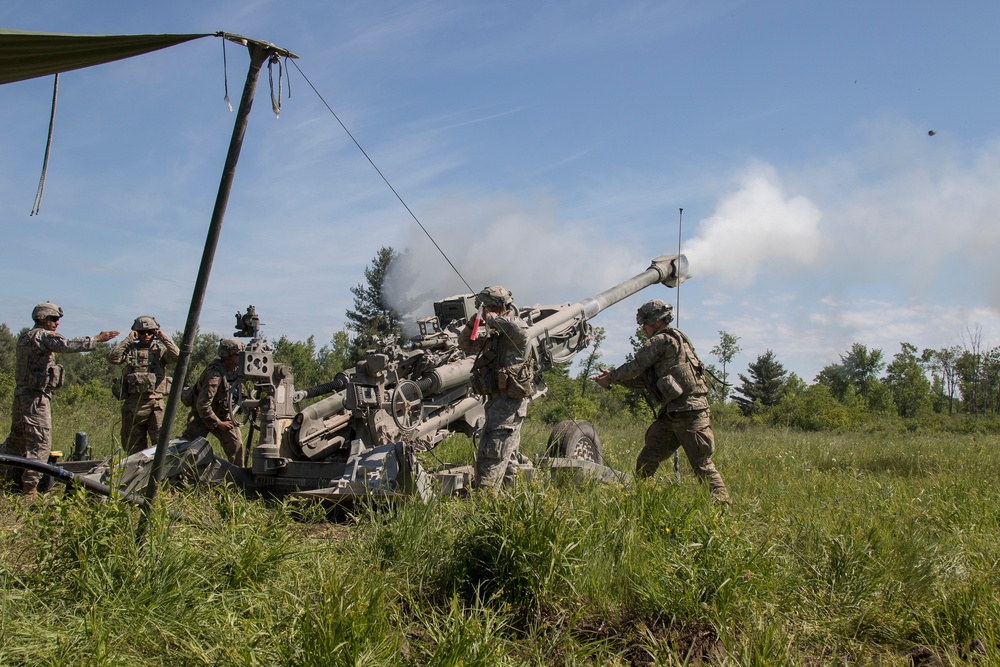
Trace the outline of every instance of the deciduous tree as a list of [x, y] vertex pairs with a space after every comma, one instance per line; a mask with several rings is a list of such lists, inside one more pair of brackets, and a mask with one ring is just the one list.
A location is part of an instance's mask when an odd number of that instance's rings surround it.
[[886, 370], [885, 384], [889, 389], [898, 414], [903, 417], [913, 417], [924, 411], [930, 410], [932, 402], [931, 386], [917, 353], [917, 347], [905, 342], [901, 344], [901, 351], [896, 354]]
[[721, 376], [717, 379], [721, 380], [721, 385], [718, 391], [721, 396], [721, 401], [725, 403], [729, 394], [729, 388], [727, 366], [741, 350], [738, 341], [740, 338], [723, 330], [719, 331], [720, 339], [719, 343], [709, 352], [716, 356], [721, 366]]

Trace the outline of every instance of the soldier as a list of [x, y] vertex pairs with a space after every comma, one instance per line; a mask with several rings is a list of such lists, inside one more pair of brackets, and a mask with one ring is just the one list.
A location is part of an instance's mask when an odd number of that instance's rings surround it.
[[518, 463], [524, 460], [519, 453], [520, 429], [526, 414], [527, 399], [532, 395], [533, 370], [528, 348], [527, 325], [516, 313], [510, 291], [500, 286], [491, 286], [483, 289], [476, 297], [477, 304], [485, 311], [485, 330], [478, 332], [474, 340], [471, 336], [476, 329], [475, 320], [467, 324], [459, 336], [460, 348], [467, 353], [477, 352], [473, 368], [472, 386], [475, 391], [486, 398], [486, 419], [476, 453], [476, 486], [494, 488], [502, 482], [506, 485], [512, 483]]
[[730, 493], [711, 459], [715, 449], [707, 399], [708, 389], [703, 376], [703, 367], [686, 335], [669, 325], [673, 321], [672, 306], [660, 300], [652, 300], [638, 308], [637, 319], [648, 339], [635, 353], [633, 360], [613, 370], [604, 369], [594, 380], [605, 389], [614, 384], [647, 390], [661, 404], [656, 420], [647, 428], [644, 446], [637, 457], [636, 472], [637, 477], [648, 477], [654, 475], [660, 463], [670, 457], [679, 446], [683, 448], [694, 471], [700, 480], [707, 481], [714, 501], [728, 504]]
[[136, 318], [127, 337], [111, 349], [107, 357], [109, 362], [116, 365], [124, 365], [119, 397], [122, 402], [121, 443], [127, 454], [133, 454], [157, 443], [164, 413], [164, 397], [169, 391], [169, 380], [166, 373], [166, 366], [176, 362], [179, 355], [179, 348], [160, 328], [155, 318], [151, 316], [141, 316]]
[[[119, 331], [103, 331], [96, 335], [67, 339], [55, 331], [63, 314], [61, 307], [49, 302], [37, 304], [32, 312], [33, 328], [20, 335], [16, 348], [15, 389], [13, 399], [10, 435], [0, 449], [3, 453], [46, 463], [51, 449], [51, 392], [63, 384], [63, 367], [55, 363], [55, 353], [70, 353], [92, 351], [97, 343], [109, 341], [118, 335]], [[41, 473], [24, 469], [20, 490], [28, 497], [36, 496]]]
[[182, 437], [188, 440], [213, 434], [218, 438], [229, 461], [240, 468], [245, 464], [244, 450], [239, 426], [233, 419], [227, 398], [232, 382], [236, 379], [235, 374], [243, 346], [241, 342], [230, 338], [220, 339], [217, 359], [213, 360], [202, 374], [194, 387], [193, 405]]

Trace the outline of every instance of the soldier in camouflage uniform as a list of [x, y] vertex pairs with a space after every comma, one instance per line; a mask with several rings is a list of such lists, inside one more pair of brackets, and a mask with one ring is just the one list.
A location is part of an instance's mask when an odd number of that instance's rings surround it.
[[532, 394], [533, 373], [527, 338], [527, 324], [518, 316], [509, 291], [499, 286], [489, 286], [476, 296], [477, 304], [483, 309], [485, 329], [473, 339], [474, 321], [466, 325], [459, 337], [460, 348], [467, 353], [477, 353], [472, 372], [472, 384], [475, 391], [488, 399], [485, 407], [486, 419], [477, 449], [475, 483], [477, 487], [496, 487], [502, 483], [507, 486], [513, 482], [517, 464], [527, 461], [519, 452], [520, 431], [526, 412], [528, 399]]
[[638, 308], [637, 319], [647, 337], [647, 341], [635, 353], [633, 360], [613, 370], [604, 369], [594, 380], [605, 389], [612, 384], [644, 389], [652, 395], [661, 406], [656, 419], [646, 431], [644, 446], [637, 457], [636, 475], [643, 478], [654, 475], [660, 463], [670, 457], [679, 447], [683, 448], [694, 471], [700, 480], [707, 481], [713, 498], [716, 502], [729, 503], [729, 493], [711, 458], [716, 448], [711, 428], [707, 396], [708, 389], [703, 376], [704, 369], [689, 340], [682, 332], [669, 326], [673, 319], [672, 306], [660, 300], [652, 300]]
[[166, 366], [176, 362], [179, 355], [179, 348], [160, 328], [153, 316], [141, 316], [135, 319], [128, 337], [113, 347], [107, 357], [109, 362], [116, 365], [124, 365], [119, 397], [122, 402], [121, 443], [127, 454], [133, 454], [157, 443], [164, 413], [164, 397], [169, 391], [169, 380], [166, 373]]
[[[68, 339], [56, 332], [63, 310], [53, 303], [46, 302], [36, 305], [32, 312], [34, 327], [20, 335], [16, 347], [15, 390], [13, 400], [10, 435], [0, 448], [2, 453], [42, 462], [47, 462], [51, 448], [51, 392], [62, 385], [63, 367], [55, 363], [55, 353], [70, 353], [92, 351], [97, 343], [108, 341], [117, 336], [119, 331], [103, 331], [97, 335]], [[27, 496], [34, 496], [42, 473], [25, 469], [22, 478], [21, 491]], [[11, 471], [6, 474], [13, 480], [15, 474]]]
[[242, 342], [229, 338], [220, 340], [217, 359], [213, 360], [202, 374], [194, 387], [193, 405], [182, 437], [188, 440], [213, 434], [218, 438], [229, 461], [235, 465], [243, 467], [245, 463], [244, 449], [239, 425], [235, 423], [229, 408], [229, 402], [227, 398], [232, 382], [236, 380], [236, 372], [243, 347]]

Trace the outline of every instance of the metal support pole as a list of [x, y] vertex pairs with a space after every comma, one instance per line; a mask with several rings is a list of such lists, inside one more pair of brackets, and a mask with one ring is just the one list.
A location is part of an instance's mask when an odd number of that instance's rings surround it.
[[177, 362], [174, 370], [172, 386], [165, 408], [164, 419], [159, 435], [149, 482], [145, 492], [146, 499], [152, 501], [163, 476], [163, 464], [187, 371], [206, 290], [244, 137], [261, 67], [274, 50], [255, 42], [248, 42], [248, 48], [251, 60], [214, 208], [194, 289]]

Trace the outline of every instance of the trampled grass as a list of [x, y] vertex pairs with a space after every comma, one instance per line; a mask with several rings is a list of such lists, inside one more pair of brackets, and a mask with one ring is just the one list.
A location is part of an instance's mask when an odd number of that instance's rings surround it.
[[[715, 507], [681, 455], [681, 482], [666, 465], [657, 480], [623, 486], [575, 485], [561, 479], [532, 481], [500, 494], [359, 508], [331, 525], [315, 508], [245, 499], [230, 490], [163, 493], [144, 540], [136, 540], [140, 516], [134, 508], [94, 500], [78, 493], [50, 494], [31, 508], [0, 494], [0, 665], [859, 665], [1000, 664], [1000, 492], [993, 483], [1000, 468], [997, 437], [941, 435], [882, 436], [750, 430], [718, 433], [717, 464], [734, 496], [731, 508]], [[643, 424], [600, 425], [608, 464], [630, 471], [644, 430]], [[470, 444], [456, 439], [435, 452], [443, 461], [468, 463]], [[530, 455], [543, 451], [548, 430], [528, 424], [523, 447]], [[167, 506], [205, 522], [208, 528], [173, 521], [164, 513]]]

